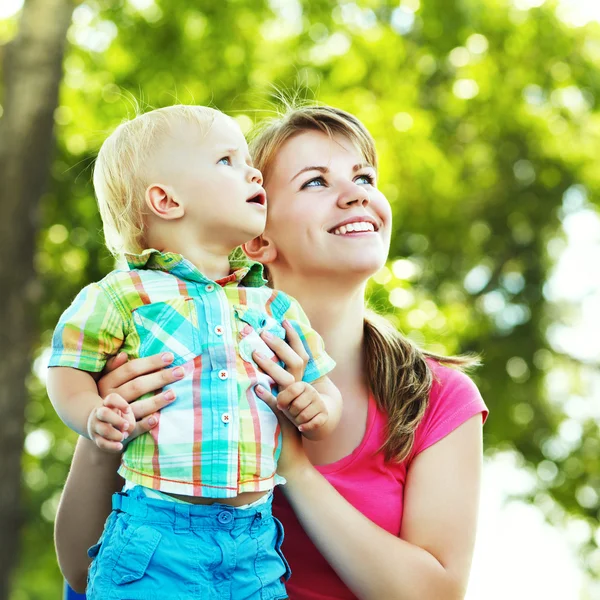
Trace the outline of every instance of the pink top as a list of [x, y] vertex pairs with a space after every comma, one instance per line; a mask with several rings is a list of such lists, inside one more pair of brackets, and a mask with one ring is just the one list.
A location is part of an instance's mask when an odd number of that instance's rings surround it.
[[[423, 419], [416, 432], [414, 448], [409, 458], [401, 463], [386, 463], [383, 454], [378, 451], [386, 437], [386, 414], [379, 410], [373, 398], [369, 400], [366, 432], [360, 445], [349, 455], [334, 463], [316, 467], [333, 486], [355, 507], [379, 526], [395, 535], [399, 535], [402, 520], [404, 483], [413, 458], [418, 454], [440, 440], [476, 414], [481, 413], [483, 423], [487, 417], [488, 411], [476, 387], [469, 377], [459, 371], [430, 362], [435, 378], [430, 394], [429, 405]], [[292, 570], [292, 576], [287, 585], [290, 600], [313, 600], [356, 599], [351, 591], [347, 588], [308, 538], [281, 492], [275, 489], [274, 515], [282, 521], [285, 531], [284, 552]]]

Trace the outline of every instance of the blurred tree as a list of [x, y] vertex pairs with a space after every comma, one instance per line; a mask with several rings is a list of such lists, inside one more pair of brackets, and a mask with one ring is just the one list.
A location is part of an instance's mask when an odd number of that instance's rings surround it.
[[0, 340], [6, 352], [0, 366], [0, 407], [3, 417], [0, 421], [0, 482], [0, 529], [2, 536], [0, 547], [0, 598], [7, 597], [10, 574], [17, 558], [18, 538], [22, 516], [20, 499], [21, 479], [21, 456], [23, 444], [26, 398], [25, 379], [31, 368], [32, 343], [37, 330], [31, 311], [39, 301], [41, 285], [34, 268], [35, 241], [39, 227], [39, 204], [48, 180], [52, 146], [53, 116], [57, 104], [66, 34], [73, 8], [71, 0], [28, 0], [23, 8], [17, 37], [4, 48], [2, 69], [3, 79], [3, 118], [0, 122], [0, 180], [2, 184], [2, 201], [3, 217], [0, 221], [0, 252], [4, 259], [0, 264], [0, 287], [3, 291], [0, 307]]
[[[230, 0], [226, 2], [167, 0], [85, 0], [74, 10], [59, 106], [54, 113], [59, 151], [51, 166], [52, 186], [42, 205], [42, 230], [36, 247], [35, 266], [39, 287], [35, 372], [42, 373], [50, 333], [61, 311], [83, 285], [104, 275], [114, 264], [104, 248], [88, 171], [105, 134], [138, 108], [155, 107], [179, 102], [213, 104], [236, 117], [245, 130], [266, 115], [274, 84], [356, 113], [376, 136], [381, 158], [381, 185], [393, 206], [395, 222], [390, 264], [374, 278], [370, 301], [415, 340], [438, 352], [482, 352], [485, 365], [475, 376], [493, 413], [484, 431], [487, 450], [510, 451], [535, 482], [530, 497], [554, 523], [576, 518], [583, 529], [590, 570], [600, 572], [593, 535], [599, 507], [600, 432], [591, 412], [567, 410], [566, 399], [586, 396], [584, 375], [598, 374], [598, 357], [569, 353], [549, 339], [549, 327], [563, 317], [565, 308], [552, 301], [547, 280], [564, 241], [562, 223], [573, 211], [584, 210], [596, 216], [600, 189], [597, 161], [600, 133], [600, 26], [567, 26], [560, 5], [520, 0], [445, 0], [283, 1]], [[61, 591], [50, 539], [57, 498], [68, 467], [74, 439], [54, 415], [39, 377], [31, 376], [25, 426], [26, 446], [23, 462], [26, 520], [13, 600], [55, 598]], [[14, 21], [0, 22], [0, 44], [14, 36]], [[26, 357], [30, 351], [20, 338], [9, 347]], [[7, 121], [7, 89], [3, 122]]]

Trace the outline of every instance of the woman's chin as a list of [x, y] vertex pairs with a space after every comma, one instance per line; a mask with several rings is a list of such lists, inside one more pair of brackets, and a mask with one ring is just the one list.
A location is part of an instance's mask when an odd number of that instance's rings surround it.
[[385, 265], [386, 259], [379, 255], [370, 255], [366, 253], [358, 256], [351, 256], [340, 257], [340, 260], [330, 266], [330, 270], [347, 280], [354, 280], [358, 284], [371, 277], [381, 269]]

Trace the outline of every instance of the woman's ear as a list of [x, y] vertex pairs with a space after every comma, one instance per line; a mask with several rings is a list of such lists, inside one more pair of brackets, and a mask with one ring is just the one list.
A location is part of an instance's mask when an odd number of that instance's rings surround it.
[[178, 219], [184, 216], [185, 212], [183, 205], [175, 198], [171, 190], [166, 186], [159, 184], [152, 184], [146, 189], [145, 198], [146, 204], [153, 215], [166, 220], [173, 220]]
[[266, 265], [273, 262], [277, 256], [277, 250], [273, 242], [263, 235], [257, 237], [242, 245], [242, 247], [245, 253], [250, 259]]

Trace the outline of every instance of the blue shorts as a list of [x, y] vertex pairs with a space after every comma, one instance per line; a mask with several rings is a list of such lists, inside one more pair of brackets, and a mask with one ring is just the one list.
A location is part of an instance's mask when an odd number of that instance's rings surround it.
[[87, 552], [93, 560], [88, 575], [87, 599], [92, 600], [272, 600], [287, 598], [285, 583], [290, 575], [290, 569], [281, 551], [284, 528], [271, 512], [271, 499], [254, 507], [242, 509], [222, 504], [196, 505], [148, 498], [137, 488], [113, 495], [113, 508], [99, 542]]

